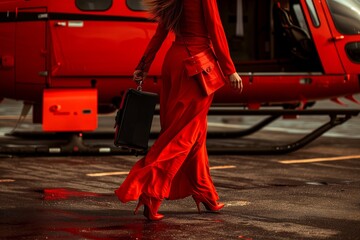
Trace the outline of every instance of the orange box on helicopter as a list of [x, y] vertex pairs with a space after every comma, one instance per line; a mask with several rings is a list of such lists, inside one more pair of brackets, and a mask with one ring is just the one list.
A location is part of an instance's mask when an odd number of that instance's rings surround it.
[[92, 131], [97, 128], [97, 89], [44, 89], [43, 96], [43, 126], [43, 131], [64, 132], [73, 132]]

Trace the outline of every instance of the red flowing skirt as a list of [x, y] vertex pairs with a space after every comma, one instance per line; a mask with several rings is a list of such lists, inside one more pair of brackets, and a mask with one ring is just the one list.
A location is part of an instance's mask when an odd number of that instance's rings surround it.
[[[188, 77], [184, 68], [183, 60], [190, 56], [182, 42], [174, 42], [167, 54], [165, 58], [162, 70], [162, 88], [160, 96], [160, 111], [161, 133], [159, 137], [146, 155], [135, 164], [122, 184], [115, 192], [121, 202], [125, 202], [137, 200], [142, 193], [158, 199], [181, 199], [191, 195], [201, 195], [210, 200], [218, 201], [218, 196], [209, 172], [209, 165], [206, 145], [207, 123], [207, 114], [214, 95], [207, 96], [203, 93], [198, 82], [193, 78]], [[186, 44], [193, 55], [209, 47], [209, 44], [187, 42]]]

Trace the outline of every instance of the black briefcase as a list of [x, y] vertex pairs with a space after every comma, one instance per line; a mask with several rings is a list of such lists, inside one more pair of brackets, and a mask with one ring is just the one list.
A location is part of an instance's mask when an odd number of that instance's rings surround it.
[[128, 89], [117, 112], [115, 120], [115, 133], [114, 142], [115, 146], [129, 149], [134, 151], [137, 153], [142, 153], [147, 151], [148, 147], [148, 142], [153, 118], [155, 107], [158, 100], [158, 95], [154, 93], [146, 92], [140, 90]]

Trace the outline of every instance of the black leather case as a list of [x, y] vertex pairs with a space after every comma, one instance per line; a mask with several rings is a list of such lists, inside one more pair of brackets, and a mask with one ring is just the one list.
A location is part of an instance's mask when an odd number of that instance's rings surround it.
[[126, 93], [122, 101], [120, 108], [117, 113], [115, 120], [116, 121], [115, 126], [115, 135], [114, 142], [115, 146], [125, 148], [136, 151], [137, 153], [142, 152], [146, 152], [148, 148], [148, 142], [153, 118], [155, 107], [158, 101], [158, 95], [154, 93], [141, 91], [133, 89], [129, 89]]

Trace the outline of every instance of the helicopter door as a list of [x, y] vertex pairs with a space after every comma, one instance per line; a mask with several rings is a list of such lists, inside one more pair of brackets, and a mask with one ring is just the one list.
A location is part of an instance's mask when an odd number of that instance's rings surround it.
[[26, 85], [27, 84], [45, 84], [45, 77], [47, 76], [46, 67], [46, 43], [45, 39], [46, 23], [43, 18], [47, 18], [46, 8], [33, 8], [29, 9], [18, 9], [17, 16], [15, 42], [15, 48], [16, 84]]
[[328, 0], [322, 2], [325, 13], [328, 20], [332, 36], [329, 40], [334, 42], [346, 73], [360, 73], [360, 1], [356, 0]]
[[321, 1], [307, 0], [300, 1], [302, 2], [306, 20], [308, 23], [308, 27], [314, 41], [324, 73], [329, 74], [344, 74], [345, 72], [334, 42], [328, 40], [331, 38], [331, 30], [329, 26], [328, 27], [328, 22], [324, 14], [323, 9]]

